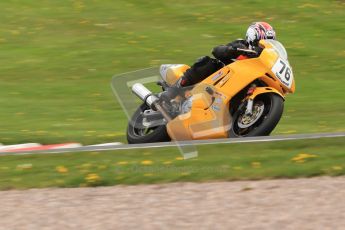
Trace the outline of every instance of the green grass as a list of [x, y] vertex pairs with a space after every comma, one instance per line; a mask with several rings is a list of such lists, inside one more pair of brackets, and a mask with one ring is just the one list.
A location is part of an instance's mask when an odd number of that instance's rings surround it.
[[267, 143], [259, 143], [199, 146], [199, 157], [183, 161], [176, 148], [117, 151], [71, 153], [46, 155], [0, 156], [0, 190], [48, 187], [76, 187], [106, 185], [160, 183], [183, 181], [201, 182], [210, 181], [224, 181], [249, 179], [286, 178], [307, 177], [323, 175], [337, 176], [345, 174], [345, 154], [344, 145], [345, 137], [341, 138], [310, 140], [287, 141]]
[[85, 144], [112, 141], [123, 141], [126, 127], [125, 116], [111, 93], [110, 82], [112, 76], [123, 72], [166, 63], [193, 63], [197, 57], [209, 54], [212, 47], [243, 36], [249, 23], [258, 20], [266, 20], [275, 26], [280, 41], [286, 45], [296, 80], [297, 87], [296, 94], [288, 97], [283, 118], [274, 133], [303, 133], [345, 131], [345, 124], [342, 119], [345, 114], [345, 98], [344, 91], [345, 79], [343, 75], [345, 54], [344, 31], [345, 19], [344, 15], [345, 5], [343, 1], [249, 1], [193, 0], [188, 2], [179, 0], [172, 1], [108, 0], [64, 0], [58, 1], [9, 0], [1, 1], [0, 54], [1, 61], [0, 70], [0, 142], [5, 144], [27, 142], [54, 143], [66, 141], [77, 141]]

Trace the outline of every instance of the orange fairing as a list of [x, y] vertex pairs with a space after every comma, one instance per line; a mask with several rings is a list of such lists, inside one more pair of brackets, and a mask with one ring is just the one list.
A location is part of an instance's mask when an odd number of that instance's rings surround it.
[[[216, 72], [194, 87], [190, 92], [191, 96], [192, 104], [190, 111], [184, 114], [178, 116], [167, 124], [167, 129], [171, 138], [176, 140], [197, 139], [226, 138], [231, 127], [232, 121], [229, 110], [230, 106], [230, 100], [242, 90], [258, 80], [264, 83], [265, 87], [259, 86], [251, 94], [242, 99], [254, 99], [257, 95], [265, 93], [274, 93], [279, 95], [284, 98], [287, 93], [293, 93], [295, 90], [295, 85], [291, 68], [284, 53], [285, 49], [280, 48], [276, 43], [262, 40], [260, 44], [264, 49], [259, 57], [255, 58], [240, 60], [226, 66]], [[206, 88], [211, 88], [211, 92]]]
[[183, 74], [186, 70], [190, 68], [188, 65], [180, 64], [165, 64], [160, 67], [160, 71], [161, 75], [165, 82], [169, 84], [169, 85], [173, 85]]
[[248, 98], [249, 99], [255, 100], [254, 99], [254, 98], [261, 94], [268, 93], [274, 93], [280, 96], [284, 99], [284, 96], [277, 90], [271, 87], [257, 87]]
[[198, 84], [192, 91], [192, 107], [189, 112], [181, 115], [168, 123], [167, 128], [169, 135], [175, 140], [198, 139], [227, 138], [228, 132], [230, 128], [230, 115], [224, 102], [225, 96], [218, 93], [211, 94], [207, 92], [207, 88], [214, 88], [205, 84]]

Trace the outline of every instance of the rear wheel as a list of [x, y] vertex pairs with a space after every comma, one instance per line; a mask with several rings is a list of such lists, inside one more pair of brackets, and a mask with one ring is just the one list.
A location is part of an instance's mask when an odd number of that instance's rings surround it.
[[243, 108], [236, 111], [233, 117], [233, 124], [229, 134], [230, 137], [241, 137], [264, 136], [269, 135], [277, 125], [282, 115], [284, 106], [284, 102], [283, 98], [276, 94], [272, 93], [265, 93], [267, 94], [262, 94], [255, 98], [253, 105], [253, 110], [252, 114], [245, 114], [245, 106], [242, 106]]
[[148, 127], [144, 125], [144, 117], [143, 115], [145, 110], [149, 110], [150, 108], [144, 103], [136, 110], [128, 124], [127, 133], [127, 139], [129, 144], [144, 143], [159, 142], [170, 141], [170, 138], [167, 132], [166, 127], [165, 125], [161, 125], [153, 126]]

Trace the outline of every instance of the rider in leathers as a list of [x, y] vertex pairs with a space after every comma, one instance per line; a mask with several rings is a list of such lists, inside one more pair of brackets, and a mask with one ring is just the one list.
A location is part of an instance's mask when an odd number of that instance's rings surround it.
[[[201, 57], [189, 68], [179, 80], [176, 84], [176, 87], [184, 87], [196, 84], [212, 74], [224, 66], [229, 64], [237, 60], [241, 60], [243, 59], [257, 57], [262, 51], [258, 44], [261, 39], [276, 39], [275, 32], [272, 26], [265, 22], [254, 22], [248, 27], [246, 34], [246, 39], [238, 39], [225, 45], [220, 45], [212, 49], [212, 53], [215, 59], [208, 56]], [[252, 54], [244, 53], [238, 49], [250, 49], [256, 51], [256, 54]]]

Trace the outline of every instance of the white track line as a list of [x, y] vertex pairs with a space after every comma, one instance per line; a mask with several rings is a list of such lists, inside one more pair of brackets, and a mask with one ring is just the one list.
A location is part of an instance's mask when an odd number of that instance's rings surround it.
[[[181, 146], [200, 145], [221, 144], [249, 143], [266, 142], [283, 141], [294, 140], [315, 139], [324, 138], [345, 137], [345, 131], [340, 133], [329, 133], [307, 134], [302, 134], [279, 136], [267, 136], [261, 137], [239, 138], [233, 138], [219, 139], [205, 140], [183, 141], [177, 143]], [[160, 143], [136, 144], [129, 145], [127, 144], [109, 143], [109, 145], [84, 146], [76, 148], [55, 149], [47, 150], [43, 150], [20, 152], [4, 152], [2, 154], [0, 149], [0, 156], [7, 155], [16, 155], [39, 154], [60, 153], [73, 152], [96, 151], [118, 150], [139, 149], [152, 148], [173, 147], [178, 144], [175, 142], [162, 142]]]
[[61, 145], [63, 146], [54, 147], [51, 149], [63, 149], [78, 148], [83, 146], [79, 143], [68, 143], [70, 144]]
[[114, 142], [110, 143], [105, 143], [101, 144], [89, 145], [90, 146], [98, 147], [103, 146], [108, 146], [119, 145], [123, 145], [123, 143], [119, 142]]

